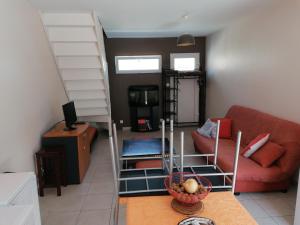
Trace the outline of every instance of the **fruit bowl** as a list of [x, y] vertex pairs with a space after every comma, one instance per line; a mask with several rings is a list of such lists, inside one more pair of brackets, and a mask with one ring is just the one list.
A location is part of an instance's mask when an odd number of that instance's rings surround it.
[[199, 203], [202, 200], [206, 197], [211, 190], [212, 189], [212, 185], [210, 181], [206, 178], [204, 177], [198, 176], [192, 173], [186, 172], [180, 173], [182, 172], [175, 172], [177, 173], [173, 173], [167, 177], [166, 177], [164, 182], [165, 186], [169, 193], [171, 195], [179, 202], [183, 204], [191, 205]]

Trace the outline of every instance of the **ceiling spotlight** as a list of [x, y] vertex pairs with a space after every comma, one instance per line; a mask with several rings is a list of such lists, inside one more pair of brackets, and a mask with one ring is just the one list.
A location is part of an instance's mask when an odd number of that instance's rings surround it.
[[180, 36], [179, 36], [177, 40], [177, 46], [179, 47], [194, 46], [195, 44], [195, 39], [192, 35], [188, 34], [184, 34]]
[[189, 14], [185, 14], [185, 16], [184, 14], [182, 18], [186, 20], [187, 20], [189, 16], [187, 15]]

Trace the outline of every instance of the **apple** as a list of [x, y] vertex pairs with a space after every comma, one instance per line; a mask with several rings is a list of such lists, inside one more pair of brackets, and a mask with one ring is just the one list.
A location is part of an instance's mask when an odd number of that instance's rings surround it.
[[191, 178], [187, 179], [183, 184], [183, 188], [184, 186], [185, 191], [191, 194], [193, 194], [197, 192], [198, 188], [198, 184], [196, 180]]

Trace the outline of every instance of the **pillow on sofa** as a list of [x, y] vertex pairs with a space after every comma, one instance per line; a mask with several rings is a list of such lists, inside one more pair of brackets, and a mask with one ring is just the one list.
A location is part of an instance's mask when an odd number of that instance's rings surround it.
[[244, 149], [241, 154], [245, 157], [248, 158], [253, 154], [260, 148], [269, 140], [270, 134], [268, 133], [264, 133], [259, 135], [248, 144]]
[[[220, 121], [220, 127], [219, 134], [219, 138], [229, 138], [227, 139], [231, 138], [231, 129], [232, 119], [226, 118], [212, 118], [211, 121], [215, 122], [216, 124], [219, 119]], [[213, 134], [214, 139], [216, 136], [216, 129], [214, 129]]]
[[255, 161], [263, 167], [265, 168], [269, 167], [276, 161], [285, 153], [285, 149], [279, 145], [275, 143], [271, 142], [268, 142], [253, 154], [250, 158]]
[[212, 133], [213, 129], [215, 129], [217, 125], [217, 124], [213, 122], [212, 122], [209, 118], [202, 127], [197, 129], [197, 132], [203, 136], [210, 138], [212, 137]]

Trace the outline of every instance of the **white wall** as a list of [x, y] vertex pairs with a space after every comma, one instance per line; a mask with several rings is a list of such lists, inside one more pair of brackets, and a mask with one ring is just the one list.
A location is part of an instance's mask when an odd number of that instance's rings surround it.
[[26, 171], [33, 170], [33, 165], [34, 152], [39, 149], [42, 133], [56, 122], [62, 119], [61, 104], [67, 100], [55, 66], [38, 13], [26, 0], [0, 0], [0, 7], [0, 105], [0, 171]]
[[207, 102], [207, 117], [224, 115], [228, 108], [234, 104], [239, 104], [267, 112], [293, 121], [300, 122], [300, 39], [300, 0], [288, 0], [272, 6], [266, 10], [255, 12], [223, 30], [208, 37], [207, 44], [207, 61], [208, 79]]
[[[245, 17], [228, 27], [208, 37], [207, 42], [207, 61], [208, 79], [207, 102], [207, 117], [223, 116], [231, 105], [238, 104], [253, 108], [293, 121], [300, 123], [300, 23], [300, 0], [289, 0], [277, 3], [265, 10], [260, 10]], [[298, 194], [297, 204], [298, 205], [296, 214], [300, 215], [300, 194]], [[300, 224], [299, 218], [296, 218], [295, 224]]]

